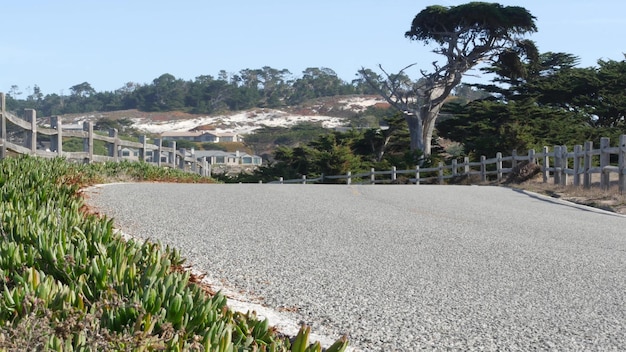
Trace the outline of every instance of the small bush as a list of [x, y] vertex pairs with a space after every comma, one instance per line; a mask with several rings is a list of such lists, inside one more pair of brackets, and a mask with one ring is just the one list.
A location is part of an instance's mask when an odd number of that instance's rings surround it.
[[505, 183], [509, 184], [514, 183], [518, 184], [529, 180], [533, 178], [541, 172], [541, 167], [535, 163], [524, 160], [516, 165], [512, 170], [507, 176]]

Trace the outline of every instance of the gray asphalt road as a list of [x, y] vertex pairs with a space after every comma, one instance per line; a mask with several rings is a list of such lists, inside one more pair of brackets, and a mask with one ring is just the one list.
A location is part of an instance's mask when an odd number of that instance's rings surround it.
[[623, 350], [626, 345], [626, 218], [497, 187], [455, 186], [429, 186], [233, 185], [113, 184], [93, 192], [88, 202], [116, 219], [116, 223], [126, 232], [137, 237], [156, 239], [179, 248], [194, 266], [216, 280], [254, 296], [263, 297], [265, 306], [292, 312], [318, 332], [337, 338], [346, 333], [355, 348], [366, 351], [463, 350], [555, 350], [564, 351]]

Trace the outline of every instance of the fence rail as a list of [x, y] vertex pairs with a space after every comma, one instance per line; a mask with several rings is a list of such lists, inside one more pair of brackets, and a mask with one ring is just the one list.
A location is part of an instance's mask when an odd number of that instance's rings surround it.
[[580, 186], [591, 188], [594, 183], [591, 178], [593, 174], [600, 174], [599, 186], [603, 189], [608, 189], [611, 183], [611, 175], [616, 174], [619, 191], [623, 193], [626, 189], [626, 135], [620, 135], [618, 146], [611, 147], [609, 138], [601, 138], [599, 149], [594, 149], [591, 140], [582, 145], [576, 145], [571, 152], [566, 146], [554, 146], [552, 150], [545, 146], [540, 154], [530, 149], [526, 155], [518, 155], [516, 151], [512, 152], [510, 156], [503, 157], [501, 153], [497, 153], [495, 158], [488, 159], [482, 155], [479, 161], [470, 162], [467, 156], [461, 163], [454, 159], [448, 166], [441, 162], [436, 167], [422, 168], [418, 166], [411, 170], [398, 170], [394, 167], [390, 170], [376, 170], [372, 169], [368, 172], [353, 174], [349, 171], [345, 175], [321, 176], [309, 179], [305, 174], [301, 178], [285, 180], [281, 178], [277, 181], [270, 182], [283, 184], [294, 183], [323, 183], [336, 180], [345, 180], [346, 184], [358, 183], [363, 184], [392, 183], [398, 182], [398, 175], [411, 175], [405, 181], [419, 185], [426, 182], [443, 184], [445, 180], [460, 177], [478, 176], [481, 182], [486, 182], [490, 177], [502, 182], [507, 174], [511, 173], [519, 163], [525, 161], [539, 165], [545, 184], [551, 180], [556, 184]]
[[[62, 157], [71, 160], [89, 163], [96, 162], [131, 160], [150, 162], [156, 165], [165, 167], [176, 168], [206, 176], [211, 176], [211, 166], [206, 159], [198, 160], [194, 157], [193, 149], [189, 151], [183, 148], [176, 150], [176, 141], [171, 141], [169, 147], [164, 146], [161, 139], [154, 139], [152, 143], [148, 143], [146, 136], [139, 137], [137, 142], [120, 139], [116, 129], [110, 129], [107, 135], [102, 135], [95, 132], [93, 122], [84, 122], [81, 130], [64, 128], [59, 117], [50, 117], [50, 128], [38, 126], [36, 122], [36, 111], [32, 109], [25, 109], [26, 119], [22, 119], [6, 111], [4, 93], [0, 93], [0, 102], [1, 106], [0, 115], [0, 159], [12, 154], [25, 154], [51, 158], [56, 157]], [[26, 133], [22, 143], [12, 143], [7, 132], [7, 122], [11, 123]], [[83, 151], [79, 152], [63, 151], [63, 142], [68, 138], [78, 138], [83, 140]], [[107, 155], [101, 155], [94, 153], [94, 141], [104, 142], [107, 146]], [[38, 135], [45, 135], [50, 141], [50, 148], [38, 148]], [[132, 152], [133, 156], [125, 156], [124, 152]]]

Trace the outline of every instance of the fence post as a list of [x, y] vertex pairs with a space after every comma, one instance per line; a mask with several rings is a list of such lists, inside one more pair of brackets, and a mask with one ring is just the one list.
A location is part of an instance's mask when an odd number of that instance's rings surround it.
[[481, 182], [486, 182], [487, 178], [486, 171], [486, 158], [483, 154], [480, 159], [480, 168]]
[[284, 182], [284, 178], [283, 177], [279, 177], [279, 184], [283, 184]]
[[205, 177], [206, 177], [207, 172], [206, 163], [206, 157], [202, 157], [199, 161], [198, 159], [199, 165], [199, 172], [200, 176]]
[[561, 175], [562, 165], [561, 158], [562, 154], [561, 150], [561, 146], [554, 146], [554, 167], [553, 180], [555, 185], [561, 185]]
[[351, 185], [351, 171], [348, 171], [347, 174], [347, 181], [346, 179], [347, 185]]
[[610, 147], [610, 138], [606, 137], [602, 137], [600, 143], [600, 159], [601, 181], [601, 188], [605, 190], [609, 188], [610, 182], [610, 175], [607, 171], [606, 173], [604, 168], [610, 164], [610, 153], [605, 151]]
[[109, 137], [113, 137], [114, 138], [114, 142], [108, 144], [108, 152], [109, 156], [113, 158], [115, 162], [119, 162], [118, 140], [118, 130], [114, 128], [110, 128], [112, 129], [109, 129]]
[[375, 170], [376, 169], [372, 168], [370, 170], [370, 182], [371, 184], [375, 184]]
[[580, 173], [581, 166], [582, 146], [583, 145], [575, 145], [574, 148], [574, 158], [573, 163], [574, 175], [573, 182], [574, 186], [580, 186], [581, 171]]
[[470, 175], [470, 166], [469, 157], [464, 157], [463, 165], [464, 167], [464, 175], [466, 175], [469, 179]]
[[592, 141], [587, 141], [584, 145], [584, 153], [583, 162], [584, 164], [583, 187], [587, 189], [591, 187], [591, 175], [592, 175], [590, 171], [592, 163], [592, 159], [593, 143]]
[[458, 170], [457, 172], [458, 164], [458, 163], [456, 159], [453, 159], [451, 163], [452, 172], [452, 176], [454, 177], [458, 176]]
[[543, 148], [543, 171], [542, 169], [543, 175], [543, 183], [547, 183], [548, 181], [549, 169], [550, 165], [549, 160], [549, 149], [546, 145]]
[[397, 179], [397, 175], [396, 171], [397, 171], [395, 166], [392, 166], [391, 173], [391, 180], [393, 184]]
[[177, 144], [176, 146], [176, 141], [171, 141], [170, 144], [171, 151], [169, 152], [168, 159], [168, 164], [173, 165], [175, 166], [177, 162], [176, 159], [177, 157], [176, 150]]
[[[162, 165], [161, 157], [162, 153], [162, 139], [158, 138], [154, 139], [154, 143], [158, 149], [154, 150], [153, 149], [152, 161], [153, 163], [156, 162], [157, 166], [161, 167]], [[156, 161], [155, 162], [155, 157], [156, 157]], [[156, 152], [156, 156], [155, 155]]]
[[528, 162], [536, 164], [535, 150], [534, 149], [530, 149], [528, 152]]
[[502, 154], [501, 152], [497, 152], [496, 155], [496, 159], [497, 177], [497, 181], [500, 182], [501, 182], [502, 178]]
[[415, 177], [416, 181], [415, 184], [418, 185], [420, 184], [420, 167], [418, 164], [416, 167], [415, 173]]
[[620, 135], [619, 140], [619, 153], [618, 157], [619, 177], [619, 190], [622, 195], [626, 189], [626, 135]]
[[83, 125], [83, 131], [86, 131], [88, 135], [86, 139], [84, 139], [84, 152], [86, 152], [88, 156], [87, 157], [87, 163], [91, 163], [93, 160], [93, 147], [94, 145], [93, 140], [94, 142], [93, 135], [93, 122], [88, 121], [90, 122], [84, 122]]
[[179, 169], [184, 171], [186, 170], [185, 166], [186, 158], [186, 148], [180, 148], [179, 151], [180, 155], [179, 159], [179, 163], [178, 167]]
[[517, 166], [517, 162], [518, 156], [517, 151], [515, 148], [512, 152], [511, 157], [512, 155], [511, 167], [512, 169], [516, 167]]
[[139, 143], [143, 144], [141, 145], [143, 146], [139, 149], [139, 153], [138, 157], [139, 161], [143, 161], [142, 162], [146, 160], [146, 152], [147, 142], [147, 138], [144, 134], [143, 136], [139, 136]]
[[569, 176], [567, 173], [568, 165], [568, 149], [566, 145], [561, 146], [561, 170], [562, 168], [561, 177], [561, 184], [562, 186], [566, 186], [568, 184], [568, 180]]
[[63, 134], [62, 129], [62, 124], [61, 119], [57, 116], [52, 116], [50, 122], [52, 128], [57, 130], [56, 135], [51, 136], [51, 151], [56, 152], [59, 157], [63, 156], [62, 155], [62, 146], [63, 142], [62, 137]]
[[0, 149], [0, 158], [6, 158], [6, 143], [5, 141], [7, 137], [6, 132], [6, 108], [5, 104], [6, 102], [5, 98], [5, 94], [0, 92]]
[[190, 152], [191, 156], [191, 170], [193, 173], [197, 173], [198, 170], [197, 165], [197, 160], [195, 156], [195, 149], [193, 148], [192, 147]]
[[444, 180], [443, 179], [443, 166], [444, 166], [443, 162], [440, 161], [438, 164], [438, 182], [441, 186], [442, 185]]
[[29, 148], [32, 155], [36, 155], [37, 147], [37, 133], [36, 114], [36, 110], [32, 109], [25, 109], [26, 116], [25, 120], [31, 123], [30, 129], [26, 130], [27, 135], [26, 136], [25, 143], [24, 147]]
[[305, 185], [306, 183], [307, 176], [306, 175], [302, 175], [302, 184]]

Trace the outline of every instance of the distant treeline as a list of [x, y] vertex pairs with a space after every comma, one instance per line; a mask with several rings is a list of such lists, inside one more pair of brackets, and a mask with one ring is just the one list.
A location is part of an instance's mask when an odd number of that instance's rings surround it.
[[273, 108], [301, 103], [309, 99], [330, 96], [356, 94], [375, 94], [369, 86], [361, 79], [356, 79], [351, 82], [342, 81], [331, 68], [307, 68], [298, 79], [287, 69], [278, 70], [267, 66], [260, 69], [245, 69], [236, 74], [230, 74], [223, 70], [216, 77], [209, 75], [201, 75], [192, 80], [187, 81], [166, 73], [155, 79], [151, 84], [127, 83], [121, 88], [114, 91], [97, 92], [87, 81], [70, 87], [70, 95], [44, 94], [36, 84], [28, 96], [22, 97], [19, 87], [13, 85], [7, 96], [7, 107], [17, 113], [26, 108], [38, 109], [38, 116], [47, 116], [96, 111], [110, 111], [132, 109], [144, 111], [167, 111], [178, 110], [194, 113], [208, 114], [220, 111], [234, 111], [257, 107]]

